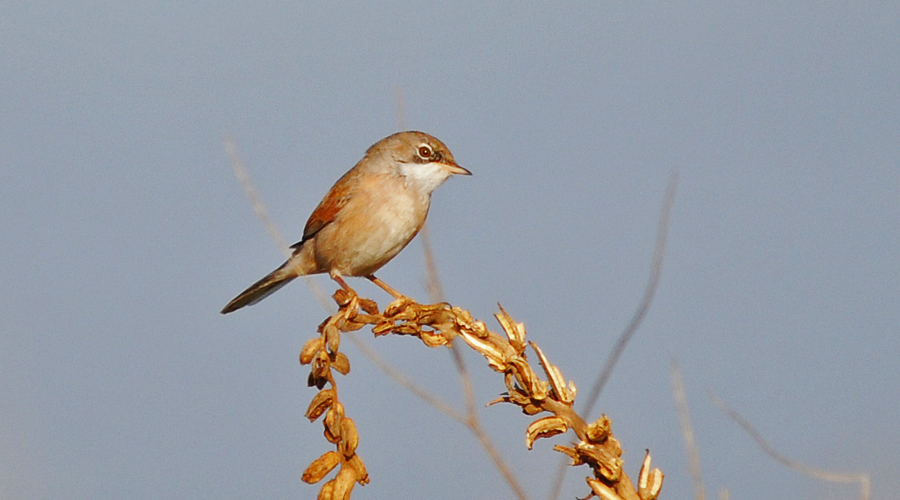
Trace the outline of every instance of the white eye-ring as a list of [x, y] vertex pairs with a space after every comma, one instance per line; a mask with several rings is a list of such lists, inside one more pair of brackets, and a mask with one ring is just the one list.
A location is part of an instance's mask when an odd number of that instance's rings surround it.
[[432, 148], [427, 144], [423, 143], [418, 146], [417, 153], [418, 157], [423, 160], [430, 161], [434, 155]]

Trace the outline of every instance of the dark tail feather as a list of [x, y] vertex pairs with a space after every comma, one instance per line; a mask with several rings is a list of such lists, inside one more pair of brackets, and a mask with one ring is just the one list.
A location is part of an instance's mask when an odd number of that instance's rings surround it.
[[221, 312], [223, 314], [230, 313], [243, 307], [257, 303], [287, 284], [298, 276], [287, 268], [287, 263], [284, 265], [262, 278], [236, 297], [225, 306]]

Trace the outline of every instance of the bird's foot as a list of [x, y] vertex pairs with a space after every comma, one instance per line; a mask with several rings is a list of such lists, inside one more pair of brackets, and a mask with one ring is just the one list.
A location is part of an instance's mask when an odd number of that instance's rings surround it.
[[330, 277], [342, 287], [334, 293], [333, 297], [340, 307], [344, 307], [358, 296], [357, 292], [346, 283], [340, 275], [332, 274]]
[[397, 291], [375, 276], [371, 275], [366, 277], [372, 282], [381, 288], [392, 296], [397, 300], [411, 301], [413, 300]]
[[375, 276], [371, 275], [366, 277], [368, 279], [394, 297], [395, 300], [388, 305], [385, 309], [386, 315], [388, 311], [400, 311], [404, 309], [407, 304], [415, 303], [415, 301], [409, 297], [397, 291]]

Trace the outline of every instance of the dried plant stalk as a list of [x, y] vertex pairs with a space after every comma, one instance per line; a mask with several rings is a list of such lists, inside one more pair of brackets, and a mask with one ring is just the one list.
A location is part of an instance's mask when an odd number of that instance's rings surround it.
[[[307, 416], [312, 422], [324, 415], [325, 438], [337, 448], [318, 457], [303, 474], [303, 480], [311, 484], [320, 481], [337, 467], [339, 472], [320, 489], [319, 499], [347, 499], [356, 483], [364, 484], [369, 481], [363, 463], [356, 453], [358, 436], [351, 419], [345, 416], [343, 406], [339, 401], [333, 371], [343, 374], [349, 373], [349, 361], [339, 350], [341, 333], [357, 330], [369, 324], [376, 336], [391, 334], [416, 336], [428, 347], [447, 346], [457, 337], [484, 356], [492, 370], [503, 373], [507, 392], [490, 404], [502, 402], [518, 405], [526, 415], [551, 414], [533, 421], [526, 430], [526, 446], [530, 449], [535, 440], [573, 431], [578, 440], [569, 446], [556, 445], [554, 449], [571, 457], [573, 465], [586, 465], [593, 471], [587, 480], [592, 495], [608, 499], [635, 500], [656, 500], [660, 491], [664, 475], [657, 469], [651, 469], [649, 452], [645, 458], [637, 488], [623, 471], [622, 450], [611, 431], [611, 420], [604, 415], [592, 423], [587, 422], [572, 409], [576, 394], [575, 383], [566, 381], [558, 367], [552, 364], [535, 343], [526, 341], [524, 324], [516, 322], [503, 308], [495, 315], [505, 335], [499, 335], [489, 330], [483, 322], [475, 320], [468, 311], [445, 303], [424, 305], [405, 298], [394, 301], [381, 312], [374, 301], [358, 297], [354, 292], [340, 289], [333, 296], [340, 309], [318, 327], [319, 337], [309, 340], [300, 353], [300, 363], [312, 365], [307, 383], [320, 389], [308, 407]], [[545, 379], [541, 378], [525, 356], [528, 345], [535, 352]]]
[[335, 450], [326, 452], [311, 463], [301, 476], [302, 480], [310, 484], [318, 483], [337, 467], [337, 474], [322, 486], [318, 496], [319, 500], [345, 500], [349, 498], [355, 484], [366, 484], [369, 480], [364, 463], [356, 452], [359, 437], [352, 419], [346, 416], [343, 405], [339, 402], [334, 372], [346, 375], [350, 370], [349, 358], [339, 351], [341, 332], [357, 330], [368, 323], [358, 321], [368, 316], [359, 313], [360, 308], [367, 313], [378, 313], [377, 304], [341, 290], [333, 296], [339, 305], [339, 311], [320, 324], [318, 330], [321, 335], [306, 342], [300, 353], [300, 364], [312, 366], [307, 384], [320, 390], [313, 398], [305, 415], [313, 422], [323, 416], [324, 434], [327, 441], [335, 445]]

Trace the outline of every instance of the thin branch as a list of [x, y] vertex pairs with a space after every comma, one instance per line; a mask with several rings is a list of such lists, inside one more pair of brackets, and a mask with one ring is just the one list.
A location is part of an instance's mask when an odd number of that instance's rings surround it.
[[251, 203], [253, 209], [256, 215], [272, 239], [283, 253], [289, 258], [291, 252], [287, 243], [280, 232], [278, 228], [269, 216], [267, 209], [253, 183], [237, 151], [236, 146], [230, 136], [225, 134], [223, 140], [226, 151], [231, 161], [234, 172]]
[[657, 237], [651, 267], [651, 274], [641, 301], [633, 317], [616, 342], [608, 357], [603, 369], [595, 382], [585, 403], [585, 413], [590, 414], [598, 400], [601, 392], [611, 375], [626, 346], [642, 322], [647, 313], [658, 286], [661, 275], [671, 209], [674, 203], [678, 177], [677, 172], [671, 172], [658, 225]]
[[716, 406], [745, 430], [751, 437], [770, 458], [801, 474], [824, 481], [842, 483], [860, 483], [860, 500], [869, 500], [871, 496], [871, 482], [870, 475], [866, 473], [853, 474], [832, 472], [808, 466], [796, 460], [791, 459], [775, 450], [747, 420], [734, 410], [727, 406], [725, 402], [711, 391], [708, 396]]
[[358, 335], [348, 335], [351, 342], [380, 370], [391, 378], [399, 385], [424, 401], [453, 420], [463, 425], [467, 425], [467, 420], [466, 416], [459, 412], [448, 403], [435, 396], [421, 386], [417, 384], [409, 377], [398, 370], [386, 360], [366, 342], [361, 339]]
[[497, 468], [517, 497], [522, 500], [529, 498], [513, 474], [511, 469], [501, 455], [499, 451], [481, 427], [477, 412], [474, 390], [469, 373], [463, 359], [459, 342], [453, 342], [449, 347], [462, 385], [466, 403], [466, 419], [463, 423], [477, 438]]
[[[481, 427], [477, 412], [475, 395], [470, 375], [464, 361], [458, 341], [450, 344], [451, 354], [460, 379], [466, 404], [466, 418], [462, 420], [455, 419], [468, 428], [477, 438], [501, 474], [513, 490], [518, 498], [524, 500], [527, 496], [510, 469], [488, 436]], [[437, 303], [444, 301], [444, 291], [439, 277], [427, 223], [420, 230], [418, 237], [422, 245], [426, 274], [426, 288], [431, 301]], [[394, 97], [398, 123], [400, 130], [406, 130], [406, 107], [402, 87], [396, 86], [394, 90]], [[427, 401], [424, 393], [418, 396]]]
[[418, 236], [422, 244], [426, 273], [426, 286], [430, 300], [436, 303], [444, 300], [444, 292], [441, 281], [439, 277], [430, 238], [427, 221], [420, 231]]
[[705, 491], [701, 468], [700, 456], [694, 435], [690, 414], [689, 407], [686, 396], [682, 375], [677, 361], [673, 360], [671, 366], [672, 390], [680, 425], [681, 432], [685, 445], [689, 460], [690, 473], [694, 484], [695, 496], [697, 500], [705, 500]]
[[[264, 202], [255, 187], [231, 137], [225, 134], [223, 140], [224, 146], [231, 161], [234, 172], [252, 205], [254, 212], [268, 233], [270, 237], [286, 257], [290, 257], [291, 251], [277, 226], [270, 217]], [[316, 298], [326, 311], [333, 312], [332, 303], [319, 285], [308, 276], [303, 276], [304, 281]]]
[[[670, 174], [657, 229], [657, 238], [651, 263], [651, 274], [641, 301], [630, 322], [619, 336], [589, 394], [585, 401], [584, 414], [591, 414], [605, 385], [609, 379], [618, 361], [631, 338], [645, 317], [657, 289], [659, 281], [661, 275], [671, 209], [674, 203], [678, 178], [677, 171]], [[567, 469], [566, 461], [560, 461], [555, 474], [555, 480], [550, 491], [549, 500], [555, 500], [559, 497]]]

